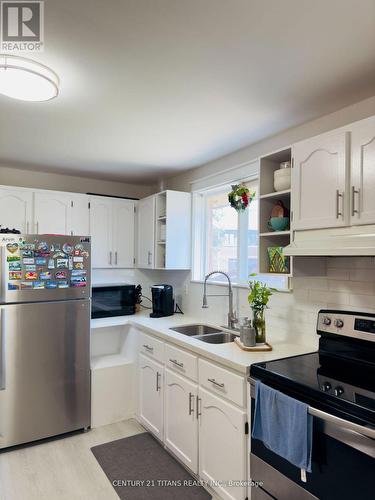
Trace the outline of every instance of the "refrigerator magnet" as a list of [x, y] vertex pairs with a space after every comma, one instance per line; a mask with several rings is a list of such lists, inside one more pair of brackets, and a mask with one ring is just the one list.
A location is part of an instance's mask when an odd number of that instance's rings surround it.
[[40, 280], [50, 280], [52, 277], [52, 275], [50, 271], [46, 271], [44, 272], [40, 272], [39, 277]]
[[22, 272], [16, 271], [9, 271], [9, 280], [18, 280], [22, 279]]
[[66, 255], [60, 250], [56, 251], [52, 256], [52, 258], [56, 259], [57, 258], [66, 258]]
[[31, 272], [26, 272], [25, 275], [25, 280], [36, 280], [38, 276], [36, 272], [33, 272], [29, 271]]
[[12, 271], [21, 271], [21, 263], [20, 261], [16, 261], [14, 262], [10, 262], [9, 265], [9, 270]]
[[73, 257], [73, 262], [83, 262], [83, 257], [81, 256], [77, 256]]
[[8, 255], [7, 258], [7, 262], [11, 262], [20, 261], [20, 256], [16, 255]]
[[10, 254], [14, 254], [19, 250], [19, 246], [18, 243], [8, 243], [6, 246], [7, 250]]
[[70, 256], [68, 260], [68, 264], [69, 270], [73, 270], [73, 257]]
[[72, 278], [77, 277], [87, 276], [86, 275], [86, 270], [79, 270], [75, 269], [77, 270], [73, 270], [71, 273]]
[[56, 289], [58, 285], [55, 281], [47, 281], [45, 284], [45, 288], [48, 289]]
[[36, 270], [36, 265], [34, 264], [29, 265], [31, 264], [27, 265], [25, 265], [24, 268], [25, 271], [31, 271], [35, 272]]
[[55, 274], [55, 278], [58, 279], [67, 279], [67, 272], [65, 271], [57, 271]]
[[60, 281], [62, 282], [58, 282], [57, 285], [58, 288], [68, 288], [69, 286], [68, 282], [66, 281]]
[[73, 250], [73, 246], [69, 243], [64, 243], [62, 249], [65, 254], [70, 255], [72, 254]]
[[23, 258], [23, 264], [26, 265], [32, 265], [30, 264], [34, 265], [35, 263], [35, 259], [33, 258]]
[[47, 262], [47, 259], [44, 257], [37, 257], [35, 260], [36, 265], [43, 266], [45, 266]]
[[11, 291], [18, 290], [20, 289], [20, 285], [17, 283], [8, 283], [8, 290]]
[[56, 261], [56, 266], [58, 269], [61, 268], [68, 268], [68, 259], [64, 258], [65, 259], [59, 258]]
[[53, 258], [52, 258], [48, 260], [48, 269], [54, 269], [55, 267], [55, 262]]
[[43, 241], [40, 241], [36, 246], [36, 250], [40, 253], [49, 253], [49, 247], [47, 243]]
[[20, 287], [21, 291], [23, 289], [32, 289], [33, 285], [33, 283], [31, 282], [22, 282], [20, 283]]
[[28, 257], [34, 257], [34, 251], [32, 250], [22, 250], [22, 254], [23, 258]]
[[35, 281], [34, 283], [33, 281], [33, 289], [44, 289], [45, 287], [45, 286], [44, 282], [39, 281]]
[[74, 264], [74, 269], [77, 270], [83, 270], [83, 263], [81, 262], [77, 262], [75, 263]]

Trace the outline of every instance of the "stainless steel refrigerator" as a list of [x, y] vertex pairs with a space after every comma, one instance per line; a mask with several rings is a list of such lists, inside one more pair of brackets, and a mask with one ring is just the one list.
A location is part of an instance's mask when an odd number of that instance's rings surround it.
[[0, 234], [0, 241], [0, 387], [0, 448], [7, 447], [90, 427], [90, 297], [91, 283], [90, 238], [74, 236], [24, 235]]

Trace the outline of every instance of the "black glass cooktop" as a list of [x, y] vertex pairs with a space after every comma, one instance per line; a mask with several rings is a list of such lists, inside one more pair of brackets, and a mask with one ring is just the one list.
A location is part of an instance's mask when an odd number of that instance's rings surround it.
[[375, 424], [375, 364], [361, 360], [333, 355], [329, 353], [320, 351], [313, 353], [256, 364], [251, 366], [250, 375], [253, 379], [258, 379], [271, 386], [316, 407], [323, 409], [332, 408], [357, 416]]

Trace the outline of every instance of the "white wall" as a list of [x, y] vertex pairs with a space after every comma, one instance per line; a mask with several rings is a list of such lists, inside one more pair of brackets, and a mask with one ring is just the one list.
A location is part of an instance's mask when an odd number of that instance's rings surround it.
[[296, 142], [370, 116], [375, 114], [375, 96], [317, 119], [287, 130], [269, 138], [199, 167], [188, 171], [174, 177], [167, 179], [167, 185], [169, 189], [183, 190], [190, 191], [190, 182], [221, 172], [228, 168], [253, 160], [260, 156], [265, 155], [274, 151], [288, 146]]
[[48, 189], [52, 190], [85, 193], [89, 192], [99, 194], [103, 194], [115, 196], [121, 196], [137, 198], [142, 198], [156, 191], [156, 187], [148, 185], [130, 184], [119, 182], [100, 180], [94, 178], [74, 176], [61, 174], [41, 172], [32, 170], [0, 165], [0, 185], [4, 185], [19, 186], [38, 189]]
[[[305, 344], [316, 350], [317, 344], [316, 325], [317, 313], [320, 308], [332, 308], [375, 312], [375, 258], [353, 258], [295, 258], [294, 263], [295, 276], [292, 280], [293, 291], [289, 293], [281, 292], [275, 293], [272, 297], [266, 314], [268, 337], [271, 342], [290, 341]], [[168, 189], [190, 190], [191, 182], [222, 171], [226, 169], [252, 160], [257, 157], [289, 145], [295, 142], [367, 117], [375, 114], [375, 96], [359, 103], [282, 133], [203, 166], [167, 180]], [[199, 283], [191, 283], [188, 279], [178, 287], [184, 292], [182, 304], [185, 312], [197, 316], [203, 321], [225, 324], [228, 307], [228, 298], [209, 297], [209, 309], [201, 309], [202, 301], [203, 285]], [[241, 316], [252, 316], [247, 301], [248, 289], [238, 288], [235, 292], [236, 307]], [[208, 286], [209, 293], [226, 293], [226, 286]]]

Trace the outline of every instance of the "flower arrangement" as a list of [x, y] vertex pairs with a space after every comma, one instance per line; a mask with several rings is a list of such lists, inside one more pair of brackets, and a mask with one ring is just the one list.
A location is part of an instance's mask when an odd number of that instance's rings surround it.
[[245, 185], [241, 184], [231, 185], [232, 191], [228, 195], [228, 200], [232, 208], [239, 212], [244, 211], [253, 200], [255, 197], [255, 192], [251, 192]]
[[[266, 285], [266, 284], [256, 280], [250, 280], [249, 282], [250, 292], [248, 296], [248, 301], [253, 312], [253, 325], [256, 331], [256, 340], [257, 344], [264, 344], [266, 341], [266, 332], [264, 310], [268, 307], [268, 303], [271, 295], [277, 290]], [[249, 276], [256, 276], [256, 274], [252, 274]]]

